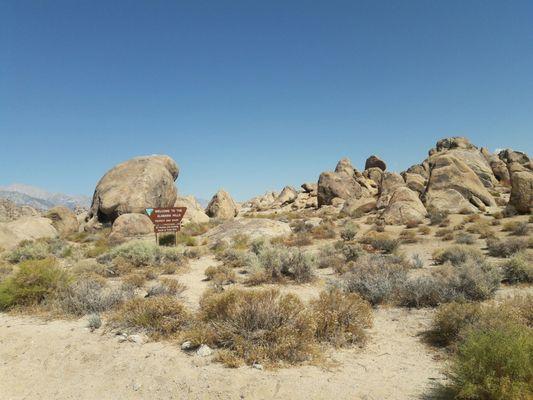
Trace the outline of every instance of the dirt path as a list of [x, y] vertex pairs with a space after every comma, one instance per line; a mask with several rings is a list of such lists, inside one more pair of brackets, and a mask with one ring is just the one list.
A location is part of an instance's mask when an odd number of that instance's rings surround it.
[[380, 309], [375, 312], [375, 324], [370, 334], [371, 339], [365, 348], [331, 352], [331, 357], [339, 365], [330, 370], [309, 366], [268, 371], [262, 371], [247, 367], [228, 369], [205, 358], [185, 355], [175, 344], [163, 343], [134, 344], [129, 342], [119, 343], [114, 336], [89, 332], [85, 327], [85, 320], [43, 322], [37, 319], [0, 314], [0, 391], [2, 399], [229, 399], [363, 399], [369, 400], [402, 399], [417, 399], [434, 381], [442, 378], [440, 371], [442, 364], [435, 360], [435, 354], [421, 343], [416, 334], [429, 325], [430, 311], [408, 311], [400, 309]]

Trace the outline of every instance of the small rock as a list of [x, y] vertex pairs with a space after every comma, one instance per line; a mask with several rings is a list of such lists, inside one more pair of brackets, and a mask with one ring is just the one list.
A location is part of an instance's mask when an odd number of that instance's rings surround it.
[[191, 341], [186, 341], [181, 344], [181, 350], [187, 351], [193, 349], [194, 347]]
[[133, 383], [132, 388], [134, 391], [138, 391], [141, 387], [141, 385], [137, 383]]
[[262, 365], [262, 364], [255, 363], [251, 366], [254, 368], [259, 370], [263, 370], [265, 368]]
[[131, 342], [139, 344], [143, 344], [145, 342], [144, 338], [140, 335], [135, 334], [133, 335], [129, 335], [127, 339]]
[[122, 343], [128, 340], [128, 336], [125, 334], [118, 334], [117, 337], [117, 341], [120, 343]]
[[213, 350], [208, 346], [204, 344], [200, 346], [200, 347], [196, 352], [197, 355], [202, 357], [206, 357], [212, 354], [213, 352]]

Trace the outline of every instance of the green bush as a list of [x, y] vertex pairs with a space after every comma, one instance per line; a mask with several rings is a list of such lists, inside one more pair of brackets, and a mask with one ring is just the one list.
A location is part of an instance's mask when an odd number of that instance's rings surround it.
[[506, 261], [502, 266], [504, 280], [511, 284], [520, 283], [533, 283], [533, 257], [525, 251], [514, 254], [508, 261]]
[[68, 285], [70, 278], [66, 272], [57, 266], [55, 259], [48, 258], [41, 260], [28, 260], [21, 263], [18, 270], [0, 283], [0, 309], [8, 309], [17, 306], [28, 306], [38, 304], [55, 296]]
[[359, 228], [356, 224], [352, 223], [347, 223], [343, 228], [340, 233], [341, 238], [345, 241], [350, 241], [354, 240], [356, 236], [359, 229]]
[[155, 266], [160, 266], [169, 263], [176, 263], [177, 265], [181, 265], [185, 264], [186, 260], [182, 249], [174, 247], [161, 247], [156, 244], [143, 241], [131, 241], [123, 244], [117, 247], [113, 248], [110, 252], [103, 255], [98, 258], [98, 262], [104, 262], [111, 261], [119, 257], [137, 267], [152, 265]]
[[455, 398], [462, 399], [490, 399], [513, 400], [531, 398], [533, 391], [533, 334], [529, 328], [518, 325], [509, 324], [498, 328], [485, 331], [477, 330], [470, 333], [464, 342], [460, 346], [450, 370], [451, 386], [455, 394]]

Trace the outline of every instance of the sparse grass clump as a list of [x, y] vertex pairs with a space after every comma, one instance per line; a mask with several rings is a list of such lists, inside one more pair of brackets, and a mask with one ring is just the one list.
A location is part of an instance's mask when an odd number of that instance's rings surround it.
[[423, 235], [427, 235], [431, 233], [431, 228], [428, 226], [421, 226], [418, 228], [418, 232]]
[[186, 286], [175, 279], [167, 278], [161, 278], [157, 283], [148, 290], [146, 297], [165, 296], [178, 296], [186, 290]]
[[192, 318], [190, 313], [178, 299], [172, 296], [156, 296], [145, 298], [135, 298], [125, 302], [115, 311], [110, 320], [110, 326], [114, 328], [144, 332], [153, 338], [168, 338], [176, 334], [186, 327], [191, 322]]
[[70, 277], [64, 270], [57, 266], [55, 259], [48, 258], [41, 260], [28, 260], [21, 263], [17, 271], [12, 274], [0, 283], [0, 309], [4, 310], [17, 306], [27, 306], [36, 305], [53, 298], [62, 290], [67, 287], [70, 281]]
[[400, 240], [391, 238], [388, 234], [384, 233], [372, 233], [372, 232], [367, 235], [358, 241], [365, 244], [370, 244], [373, 248], [386, 254], [392, 253], [398, 248], [400, 244]]
[[183, 252], [180, 248], [170, 247], [160, 247], [155, 244], [143, 241], [131, 241], [114, 248], [109, 252], [99, 257], [97, 261], [104, 263], [119, 259], [128, 263], [134, 267], [153, 266], [161, 266], [168, 263], [172, 263], [178, 266], [182, 266], [186, 263], [186, 259], [183, 254]]
[[41, 239], [33, 241], [23, 241], [7, 255], [7, 260], [13, 263], [18, 263], [27, 260], [39, 260], [51, 257], [67, 257], [71, 254], [72, 250], [66, 241], [55, 238], [53, 239]]
[[310, 245], [313, 243], [312, 238], [308, 233], [304, 232], [297, 232], [299, 233], [288, 235], [287, 238], [286, 236], [282, 242], [284, 245], [294, 247], [301, 247]]
[[324, 221], [319, 225], [315, 227], [313, 227], [310, 231], [311, 234], [314, 239], [334, 239], [337, 235], [335, 229], [335, 227], [333, 223]]
[[467, 232], [476, 234], [480, 235], [481, 238], [487, 238], [492, 237], [494, 236], [494, 232], [491, 227], [491, 226], [487, 220], [482, 220], [484, 221], [478, 221], [473, 224], [467, 228]]
[[350, 344], [363, 343], [366, 337], [365, 329], [372, 325], [372, 309], [370, 305], [358, 295], [354, 293], [344, 293], [339, 289], [332, 289], [332, 290], [321, 292], [319, 298], [311, 302], [311, 307], [316, 323], [316, 337], [321, 342], [327, 342], [332, 344], [336, 347], [341, 347]]
[[442, 210], [430, 209], [429, 208], [427, 217], [430, 219], [430, 224], [433, 225], [440, 225], [446, 222], [448, 218], [449, 212]]
[[528, 246], [528, 241], [524, 239], [514, 238], [502, 239], [492, 238], [488, 238], [487, 241], [487, 245], [488, 251], [490, 256], [506, 258], [520, 251], [525, 250]]
[[415, 231], [411, 230], [404, 230], [400, 233], [399, 238], [399, 240], [403, 243], [417, 243], [419, 240], [417, 236]]
[[283, 363], [296, 364], [313, 359], [317, 352], [315, 336], [316, 326], [312, 312], [308, 310], [298, 297], [292, 294], [282, 294], [277, 290], [246, 290], [233, 288], [222, 292], [206, 292], [201, 300], [198, 324], [183, 336], [184, 340], [189, 340], [196, 345], [204, 344], [226, 350], [225, 357], [218, 358], [232, 366], [238, 365], [240, 360], [250, 365], [257, 363], [267, 366], [279, 365]]
[[247, 251], [242, 250], [238, 250], [231, 248], [229, 248], [224, 250], [217, 253], [216, 258], [220, 261], [225, 265], [232, 268], [242, 268], [248, 266], [252, 262], [253, 254]]
[[533, 283], [533, 257], [526, 251], [522, 251], [514, 255], [502, 265], [504, 280], [511, 284], [520, 283]]

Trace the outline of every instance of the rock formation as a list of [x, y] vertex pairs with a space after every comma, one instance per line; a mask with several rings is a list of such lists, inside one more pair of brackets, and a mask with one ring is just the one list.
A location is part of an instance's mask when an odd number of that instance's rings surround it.
[[225, 191], [221, 189], [215, 194], [209, 203], [205, 211], [208, 216], [212, 218], [223, 219], [231, 219], [238, 215], [238, 209], [237, 205], [229, 194]]

